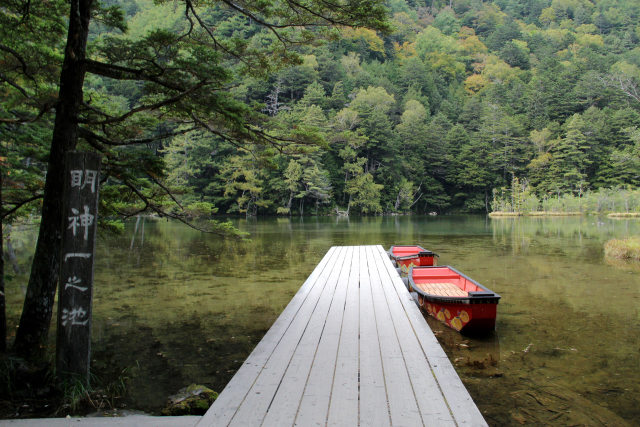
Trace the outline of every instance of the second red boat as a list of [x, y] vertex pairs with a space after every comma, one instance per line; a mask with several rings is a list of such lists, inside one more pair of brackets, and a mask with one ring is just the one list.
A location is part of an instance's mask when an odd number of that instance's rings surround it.
[[400, 245], [394, 245], [389, 249], [388, 253], [391, 259], [395, 262], [395, 266], [400, 269], [402, 273], [406, 275], [411, 267], [424, 266], [431, 266], [436, 265], [437, 254], [431, 251], [425, 249], [420, 246]]

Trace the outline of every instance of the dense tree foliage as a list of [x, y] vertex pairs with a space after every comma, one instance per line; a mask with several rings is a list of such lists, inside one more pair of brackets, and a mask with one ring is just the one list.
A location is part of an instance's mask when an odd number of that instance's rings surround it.
[[[484, 2], [472, 0], [421, 4], [403, 0], [387, 2], [394, 30], [388, 36], [365, 29], [344, 29], [336, 39], [296, 48], [303, 62], [277, 71], [265, 79], [239, 79], [233, 95], [245, 104], [258, 103], [284, 129], [295, 126], [313, 133], [325, 143], [312, 153], [239, 153], [231, 147], [224, 148], [208, 135], [175, 138], [168, 142], [165, 159], [175, 165], [193, 150], [211, 148], [209, 155], [196, 161], [212, 165], [207, 168], [170, 169], [168, 183], [193, 187], [182, 195], [187, 202], [210, 202], [219, 213], [288, 214], [343, 211], [354, 213], [474, 211], [490, 211], [493, 190], [510, 186], [514, 176], [527, 183], [540, 200], [551, 195], [573, 194], [579, 196], [591, 190], [637, 186], [640, 180], [634, 137], [640, 124], [640, 26], [640, 6], [629, 1], [531, 1], [525, 5], [511, 0]], [[324, 183], [313, 185], [302, 174], [312, 168]], [[222, 28], [233, 28], [237, 23], [230, 19]], [[229, 173], [232, 164], [244, 173]], [[307, 190], [322, 187], [320, 193]]]

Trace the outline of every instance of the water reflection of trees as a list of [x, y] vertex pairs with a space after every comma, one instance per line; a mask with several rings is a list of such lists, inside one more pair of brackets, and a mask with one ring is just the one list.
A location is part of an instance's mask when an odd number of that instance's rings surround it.
[[[607, 240], [615, 237], [620, 238], [640, 234], [640, 221], [632, 220], [623, 221], [607, 218], [591, 216], [583, 217], [525, 217], [491, 218], [491, 228], [494, 244], [510, 248], [514, 254], [525, 254], [530, 253], [532, 244], [536, 246], [535, 252], [547, 253], [551, 250], [559, 250], [563, 253], [579, 254], [585, 251], [600, 251], [603, 243]], [[572, 241], [573, 245], [567, 245], [567, 241]]]

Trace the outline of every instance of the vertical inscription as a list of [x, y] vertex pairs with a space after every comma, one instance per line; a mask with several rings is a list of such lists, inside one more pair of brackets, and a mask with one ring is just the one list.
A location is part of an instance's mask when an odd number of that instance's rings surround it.
[[63, 232], [57, 325], [56, 362], [58, 374], [62, 380], [72, 378], [88, 383], [89, 375], [91, 329], [94, 259], [101, 157], [92, 153], [71, 152], [66, 155], [64, 210], [65, 223], [61, 225]]

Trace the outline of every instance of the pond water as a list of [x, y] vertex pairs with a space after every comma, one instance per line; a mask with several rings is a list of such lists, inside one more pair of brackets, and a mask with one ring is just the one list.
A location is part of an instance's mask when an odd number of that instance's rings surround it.
[[[633, 425], [640, 417], [640, 264], [609, 261], [603, 256], [603, 245], [608, 239], [640, 234], [640, 221], [586, 217], [489, 219], [483, 216], [428, 216], [357, 218], [233, 219], [235, 226], [252, 234], [249, 242], [226, 240], [193, 230], [179, 223], [147, 219], [127, 224], [124, 234], [98, 238], [95, 274], [92, 369], [103, 374], [128, 378], [128, 406], [157, 413], [169, 395], [192, 382], [205, 384], [220, 392], [329, 248], [334, 245], [391, 244], [419, 244], [440, 254], [439, 264], [450, 264], [501, 295], [496, 333], [484, 338], [464, 337], [431, 319], [427, 319], [489, 424], [498, 425], [521, 423], [572, 425], [578, 424]], [[9, 330], [15, 330], [22, 302], [35, 229], [26, 227], [11, 232], [12, 256], [6, 267], [11, 277], [7, 284]]]

